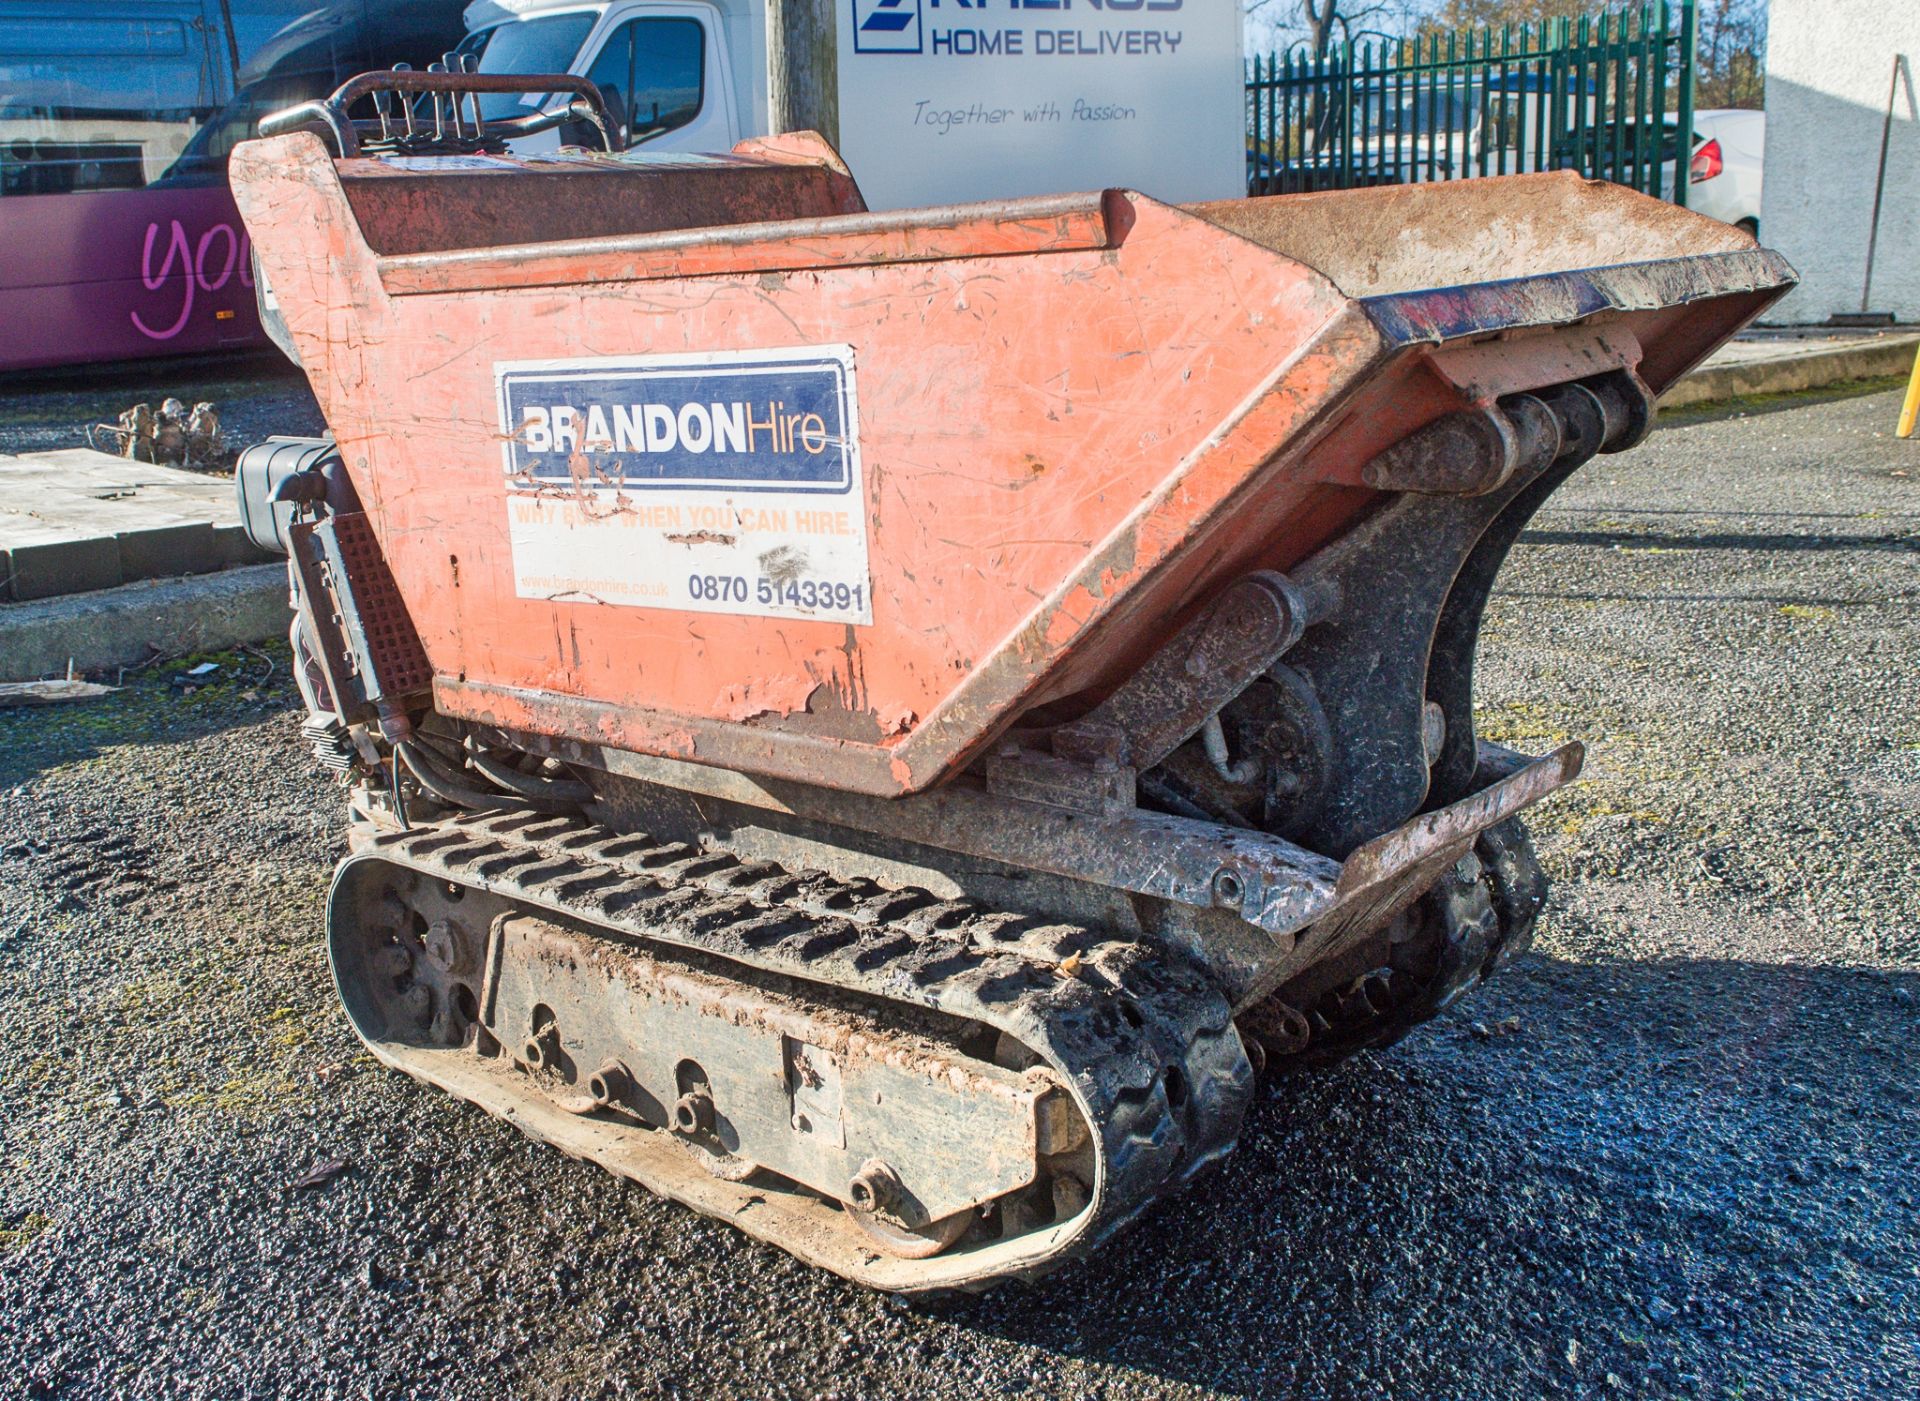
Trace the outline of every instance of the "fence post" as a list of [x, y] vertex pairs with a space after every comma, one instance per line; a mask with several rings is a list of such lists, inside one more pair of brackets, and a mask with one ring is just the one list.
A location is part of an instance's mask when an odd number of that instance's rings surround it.
[[[1636, 59], [1633, 65], [1633, 102], [1634, 126], [1632, 187], [1646, 194], [1649, 182], [1647, 145], [1651, 131], [1656, 153], [1659, 145], [1659, 136], [1648, 107], [1649, 67], [1651, 60], [1651, 8], [1643, 3], [1639, 12], [1637, 25], [1634, 30]], [[1658, 185], [1656, 172], [1651, 193], [1658, 197]], [[1652, 162], [1657, 173], [1658, 161]]]
[[1696, 67], [1696, 20], [1694, 0], [1681, 0], [1681, 50], [1678, 76], [1679, 92], [1675, 158], [1674, 202], [1682, 208], [1687, 207], [1693, 132], [1695, 71]]
[[[1649, 120], [1659, 123], [1653, 127], [1655, 135], [1652, 180], [1658, 192], [1665, 155], [1664, 120], [1669, 76], [1668, 53], [1671, 42], [1670, 7], [1666, 0], [1657, 0], [1659, 19], [1658, 30], [1652, 44], [1653, 78], [1649, 109]], [[1676, 166], [1676, 187], [1679, 172]]]
[[[1620, 12], [1601, 70], [1610, 74], [1607, 89], [1610, 95], [1608, 110], [1611, 116], [1605, 131], [1610, 140], [1607, 178], [1616, 182], [1621, 181], [1625, 144], [1624, 124], [1628, 114], [1625, 98], [1627, 86], [1627, 15]], [[1604, 39], [1608, 20], [1603, 16], [1602, 26]]]
[[1263, 143], [1261, 102], [1262, 96], [1262, 55], [1254, 54], [1243, 92], [1247, 117], [1246, 188], [1251, 195], [1267, 193], [1259, 184], [1261, 172], [1260, 155]]
[[1347, 38], [1342, 47], [1340, 104], [1341, 180], [1344, 185], [1351, 185], [1354, 171], [1353, 68], [1355, 52], [1351, 38]]

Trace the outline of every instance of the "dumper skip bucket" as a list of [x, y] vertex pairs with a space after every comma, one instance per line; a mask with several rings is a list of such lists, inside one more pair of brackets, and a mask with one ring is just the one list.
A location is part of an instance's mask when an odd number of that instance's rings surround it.
[[1027, 711], [1091, 704], [1234, 577], [1296, 564], [1379, 502], [1382, 488], [1485, 491], [1502, 468], [1419, 466], [1390, 481], [1368, 467], [1424, 426], [1516, 393], [1622, 371], [1656, 395], [1789, 284], [1785, 264], [1737, 230], [1601, 182], [1560, 174], [1173, 207], [1124, 190], [870, 215], [834, 154], [805, 136], [748, 144], [729, 158], [335, 159], [303, 132], [239, 148], [232, 180], [260, 258], [430, 664], [435, 706], [451, 716], [876, 794], [913, 793], [950, 776]]

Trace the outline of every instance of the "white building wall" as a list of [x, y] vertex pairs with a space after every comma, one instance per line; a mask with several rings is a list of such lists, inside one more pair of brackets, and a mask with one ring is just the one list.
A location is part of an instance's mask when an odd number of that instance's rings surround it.
[[[1767, 314], [1770, 321], [1811, 323], [1860, 308], [1882, 128], [1896, 53], [1920, 69], [1920, 0], [1770, 0], [1766, 87], [1767, 124], [1761, 241], [1785, 254], [1802, 276], [1801, 287]], [[1896, 97], [1869, 310], [1894, 312], [1902, 321], [1920, 321], [1920, 84], [1903, 79]]]

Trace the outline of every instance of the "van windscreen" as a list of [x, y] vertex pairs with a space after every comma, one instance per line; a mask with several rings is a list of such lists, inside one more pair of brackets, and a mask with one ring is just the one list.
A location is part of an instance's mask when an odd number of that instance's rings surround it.
[[[460, 53], [476, 55], [480, 73], [516, 74], [567, 73], [598, 18], [596, 11], [576, 11], [504, 23], [472, 34], [460, 45]], [[518, 116], [544, 105], [546, 94], [486, 94], [479, 99], [483, 119], [491, 121]]]

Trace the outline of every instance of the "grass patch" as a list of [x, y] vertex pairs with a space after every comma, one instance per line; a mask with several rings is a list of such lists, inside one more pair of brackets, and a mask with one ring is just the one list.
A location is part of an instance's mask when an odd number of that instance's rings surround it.
[[1519, 743], [1543, 741], [1558, 745], [1572, 737], [1562, 724], [1560, 717], [1543, 705], [1528, 701], [1513, 701], [1499, 707], [1477, 708], [1475, 712], [1475, 731], [1478, 738], [1492, 742], [1511, 745]]
[[1613, 817], [1621, 817], [1633, 823], [1666, 823], [1666, 817], [1655, 810], [1646, 808], [1624, 808], [1602, 799], [1584, 811], [1565, 818], [1560, 824], [1560, 831], [1567, 836], [1577, 836], [1590, 822]]
[[23, 1249], [52, 1226], [53, 1222], [46, 1214], [31, 1210], [21, 1217], [12, 1227], [0, 1228], [0, 1255]]
[[[117, 693], [88, 701], [50, 706], [0, 710], [0, 789], [25, 781], [43, 768], [90, 763], [116, 751], [254, 722], [296, 704], [288, 644], [276, 641], [249, 652], [234, 650], [199, 653], [152, 664], [143, 669], [97, 673], [91, 678], [122, 686]], [[202, 679], [186, 678], [188, 669], [206, 662], [215, 662], [220, 670]]]
[[1903, 373], [1898, 375], [1845, 381], [1820, 388], [1738, 396], [1730, 399], [1695, 404], [1659, 412], [1657, 422], [1663, 426], [1682, 426], [1756, 414], [1776, 412], [1830, 402], [1836, 402], [1904, 389], [1908, 376]]

